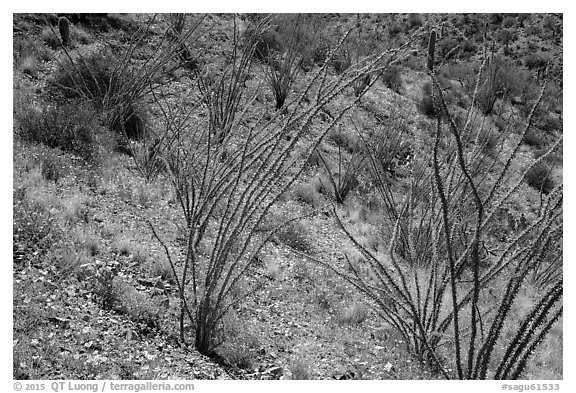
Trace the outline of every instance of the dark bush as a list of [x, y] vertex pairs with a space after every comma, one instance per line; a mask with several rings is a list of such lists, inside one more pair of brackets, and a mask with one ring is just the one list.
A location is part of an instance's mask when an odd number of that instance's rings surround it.
[[422, 98], [419, 100], [417, 105], [421, 113], [430, 118], [437, 118], [440, 114], [437, 110], [435, 106], [434, 101], [432, 94], [432, 86], [428, 81], [423, 87]]
[[66, 98], [83, 98], [91, 100], [97, 105], [102, 106], [105, 98], [119, 91], [122, 84], [120, 78], [115, 78], [113, 72], [114, 57], [110, 53], [95, 52], [88, 55], [79, 56], [73, 63], [69, 60], [60, 64], [60, 66], [56, 71], [53, 79], [52, 84], [61, 90]]
[[388, 32], [391, 37], [394, 37], [398, 35], [403, 29], [401, 25], [397, 23], [392, 23], [389, 27]]
[[131, 105], [126, 109], [127, 110], [123, 121], [120, 117], [115, 117], [110, 128], [116, 132], [130, 140], [141, 140], [147, 136], [147, 130], [148, 118], [146, 113], [142, 108], [135, 105]]
[[47, 61], [51, 59], [51, 55], [49, 50], [44, 46], [38, 37], [33, 37], [25, 36], [23, 37], [14, 37], [13, 42], [13, 59], [17, 61], [21, 61], [26, 58], [31, 56], [39, 60], [43, 61]]
[[97, 134], [103, 131], [99, 120], [92, 107], [69, 103], [58, 105], [47, 105], [43, 107], [33, 106], [16, 107], [14, 116], [17, 126], [17, 135], [25, 141], [38, 142], [50, 147], [57, 148], [77, 154], [87, 160], [97, 159], [98, 149], [96, 144]]
[[396, 66], [391, 66], [386, 69], [382, 75], [383, 82], [388, 88], [400, 94], [401, 94], [403, 88], [403, 84], [400, 67]]
[[550, 31], [554, 32], [555, 28], [555, 22], [552, 16], [546, 16], [542, 24], [543, 28]]
[[276, 239], [280, 242], [296, 250], [306, 253], [310, 253], [312, 249], [309, 239], [305, 235], [306, 231], [304, 227], [301, 223], [293, 223], [281, 229], [276, 235]]
[[549, 132], [561, 130], [563, 126], [561, 118], [551, 113], [543, 113], [538, 119], [538, 127], [544, 131]]
[[361, 149], [361, 145], [359, 142], [358, 137], [356, 137], [354, 133], [341, 128], [335, 128], [327, 135], [327, 139], [348, 152], [351, 153], [357, 152]]
[[525, 179], [528, 185], [536, 190], [540, 191], [545, 194], [548, 194], [555, 186], [553, 179], [551, 177], [551, 168], [547, 165], [545, 163], [541, 162], [530, 169], [527, 174]]
[[490, 23], [494, 25], [500, 25], [503, 21], [503, 15], [499, 13], [494, 13], [490, 15]]
[[270, 29], [259, 34], [253, 29], [249, 28], [246, 33], [248, 40], [248, 45], [254, 45], [254, 56], [259, 60], [268, 62], [274, 52], [283, 52], [283, 46], [276, 32]]
[[535, 69], [543, 69], [546, 65], [547, 63], [550, 59], [550, 55], [542, 52], [538, 52], [529, 55], [526, 57], [524, 63], [526, 67], [532, 70]]
[[507, 17], [503, 19], [502, 24], [504, 28], [508, 28], [513, 27], [516, 23], [516, 18], [515, 18], [511, 16], [507, 16]]
[[147, 117], [139, 104], [139, 99], [133, 96], [140, 94], [150, 86], [148, 81], [145, 87], [140, 79], [135, 80], [131, 69], [125, 65], [120, 67], [120, 71], [115, 66], [115, 59], [110, 53], [96, 52], [89, 55], [79, 57], [73, 63], [69, 61], [60, 65], [52, 82], [67, 98], [80, 98], [91, 103], [97, 111], [105, 113], [108, 127], [112, 130], [120, 133], [122, 137], [126, 136], [131, 139], [140, 139], [146, 136]]
[[352, 62], [352, 58], [350, 53], [347, 49], [342, 49], [331, 58], [331, 64], [337, 74], [341, 74], [347, 70], [351, 66]]
[[532, 147], [540, 148], [543, 146], [544, 142], [542, 138], [540, 137], [536, 131], [530, 131], [528, 132], [527, 132], [522, 141], [525, 144]]
[[328, 57], [330, 53], [331, 47], [330, 43], [327, 41], [320, 41], [315, 45], [310, 54], [312, 60], [317, 66], [322, 66]]
[[452, 58], [456, 56], [459, 51], [458, 50], [459, 44], [457, 40], [453, 38], [448, 38], [440, 40], [437, 44], [437, 50], [440, 55], [441, 59], [445, 59], [447, 60]]
[[461, 48], [463, 52], [463, 53], [472, 55], [473, 54], [476, 52], [477, 48], [475, 44], [472, 41], [468, 40], [464, 40], [461, 44]]
[[47, 154], [41, 158], [41, 173], [43, 178], [49, 181], [57, 182], [58, 180], [66, 175], [66, 166], [64, 160], [57, 155]]
[[418, 28], [422, 26], [423, 25], [423, 21], [421, 15], [417, 13], [413, 13], [409, 15], [408, 20], [408, 25], [410, 29], [414, 28]]

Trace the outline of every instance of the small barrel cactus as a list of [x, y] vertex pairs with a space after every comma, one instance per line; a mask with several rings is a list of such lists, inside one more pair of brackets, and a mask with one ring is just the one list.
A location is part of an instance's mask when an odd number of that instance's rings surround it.
[[60, 17], [58, 21], [59, 32], [61, 37], [62, 43], [64, 46], [68, 46], [68, 45], [70, 41], [70, 23], [66, 17]]
[[434, 59], [435, 48], [436, 36], [436, 31], [432, 30], [430, 34], [429, 44], [428, 49], [428, 70], [433, 73]]

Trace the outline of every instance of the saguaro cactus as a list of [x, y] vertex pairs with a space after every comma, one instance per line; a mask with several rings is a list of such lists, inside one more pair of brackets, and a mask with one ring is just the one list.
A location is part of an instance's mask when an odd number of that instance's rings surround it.
[[430, 34], [429, 44], [428, 51], [428, 68], [431, 73], [433, 71], [434, 61], [435, 46], [436, 38], [436, 31], [432, 30]]
[[70, 40], [70, 24], [67, 18], [65, 17], [60, 17], [58, 21], [59, 32], [61, 37], [62, 43], [65, 47], [69, 44]]

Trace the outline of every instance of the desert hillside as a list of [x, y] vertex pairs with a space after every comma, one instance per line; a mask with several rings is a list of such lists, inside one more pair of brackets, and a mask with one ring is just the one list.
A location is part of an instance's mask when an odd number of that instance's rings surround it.
[[13, 376], [20, 379], [562, 379], [563, 153], [563, 16], [559, 14], [13, 14]]

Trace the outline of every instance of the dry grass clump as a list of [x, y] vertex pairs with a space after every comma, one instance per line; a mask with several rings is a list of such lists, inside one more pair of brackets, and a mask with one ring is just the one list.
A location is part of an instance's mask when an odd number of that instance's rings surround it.
[[369, 314], [368, 310], [364, 304], [360, 302], [354, 302], [341, 310], [338, 316], [338, 323], [345, 325], [358, 325], [365, 321], [368, 318]]
[[[118, 255], [123, 256], [127, 256], [131, 255], [132, 247], [132, 246], [131, 242], [129, 238], [125, 236], [121, 236], [115, 240], [112, 245], [112, 252], [116, 253]], [[112, 228], [113, 231], [116, 228]]]
[[310, 364], [302, 358], [296, 358], [291, 364], [289, 368], [290, 375], [289, 380], [312, 380], [313, 378]]
[[62, 217], [66, 223], [72, 226], [77, 223], [82, 222], [88, 224], [90, 217], [90, 210], [86, 203], [87, 201], [85, 196], [79, 193], [75, 193], [75, 194], [65, 198], [62, 201], [63, 208]]
[[91, 256], [95, 256], [99, 254], [100, 250], [100, 239], [98, 235], [94, 231], [94, 230], [87, 226], [83, 226], [75, 229], [73, 233], [74, 238], [74, 242], [76, 246], [85, 251]]
[[162, 254], [148, 259], [148, 272], [151, 277], [159, 277], [163, 280], [170, 282], [175, 282], [174, 277], [174, 273], [167, 258], [164, 254]]

